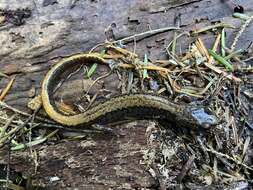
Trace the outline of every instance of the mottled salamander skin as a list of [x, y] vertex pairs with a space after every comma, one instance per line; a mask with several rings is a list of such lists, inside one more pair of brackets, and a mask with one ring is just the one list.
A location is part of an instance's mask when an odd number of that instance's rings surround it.
[[[44, 109], [51, 118], [64, 125], [70, 127], [81, 126], [85, 127], [91, 124], [102, 124], [109, 123], [130, 118], [137, 119], [163, 119], [181, 126], [188, 127], [195, 129], [217, 125], [217, 119], [214, 115], [206, 113], [202, 107], [180, 105], [173, 103], [166, 98], [150, 94], [132, 94], [122, 95], [107, 100], [93, 107], [82, 113], [74, 115], [65, 115], [57, 111], [51, 97], [58, 79], [61, 73], [78, 64], [92, 63], [107, 64], [107, 63], [104, 59], [99, 57], [99, 54], [77, 54], [61, 61], [51, 68], [44, 78], [42, 86], [42, 101]], [[205, 116], [205, 120], [203, 121], [200, 116], [201, 109]]]

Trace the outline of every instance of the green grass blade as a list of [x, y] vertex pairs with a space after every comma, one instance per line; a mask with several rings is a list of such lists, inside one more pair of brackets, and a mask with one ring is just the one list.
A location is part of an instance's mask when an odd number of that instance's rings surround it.
[[86, 78], [90, 78], [95, 72], [97, 68], [97, 64], [95, 62], [88, 71], [86, 77]]
[[27, 147], [31, 147], [42, 143], [46, 141], [48, 139], [45, 137], [40, 139], [39, 139], [29, 142], [25, 144], [20, 144], [16, 146], [12, 147], [11, 148], [12, 151], [14, 151], [26, 148]]
[[225, 59], [221, 56], [215, 53], [213, 50], [209, 49], [208, 51], [211, 56], [220, 63], [226, 67], [229, 71], [233, 71], [234, 70], [233, 65], [232, 65]]

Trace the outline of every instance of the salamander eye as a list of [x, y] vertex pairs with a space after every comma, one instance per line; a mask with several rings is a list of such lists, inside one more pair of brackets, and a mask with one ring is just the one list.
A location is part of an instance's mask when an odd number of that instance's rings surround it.
[[208, 123], [204, 123], [203, 125], [202, 123], [202, 127], [205, 129], [210, 129], [211, 127], [212, 126]]

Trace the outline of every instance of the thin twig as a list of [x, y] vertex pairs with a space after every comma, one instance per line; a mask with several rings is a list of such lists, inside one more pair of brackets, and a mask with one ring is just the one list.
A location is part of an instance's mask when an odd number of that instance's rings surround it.
[[243, 33], [247, 27], [252, 21], [253, 19], [253, 15], [249, 17], [241, 27], [240, 31], [237, 33], [232, 44], [230, 48], [232, 52], [233, 51], [234, 51], [236, 47], [236, 45], [240, 37]]
[[112, 42], [113, 44], [121, 42], [124, 42], [125, 44], [131, 42], [132, 42], [135, 38], [137, 42], [138, 41], [145, 38], [161, 33], [162, 33], [173, 30], [178, 30], [181, 28], [175, 27], [164, 27], [166, 28], [161, 28], [153, 30], [148, 31], [141, 33], [135, 34], [131, 36], [126, 37]]
[[227, 155], [220, 152], [214, 150], [212, 147], [208, 148], [206, 146], [206, 149], [207, 151], [217, 155], [217, 156], [221, 156], [222, 157], [227, 158], [227, 159], [232, 161], [239, 165], [240, 165], [252, 171], [253, 171], [253, 168], [248, 166], [248, 165], [245, 164]]
[[[14, 112], [24, 116], [30, 117], [31, 115], [31, 114], [24, 112], [21, 111], [1, 101], [0, 102], [0, 106], [8, 109]], [[46, 119], [38, 116], [36, 116], [36, 119], [40, 121], [52, 124], [55, 124], [55, 122], [51, 120]]]

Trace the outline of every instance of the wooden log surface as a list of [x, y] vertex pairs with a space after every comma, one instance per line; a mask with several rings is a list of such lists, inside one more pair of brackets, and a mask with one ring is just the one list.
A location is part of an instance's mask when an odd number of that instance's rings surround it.
[[[1, 10], [15, 11], [19, 9], [26, 9], [31, 11], [31, 15], [18, 21], [11, 17], [0, 25], [0, 71], [11, 76], [16, 75], [16, 79], [10, 91], [4, 100], [9, 105], [28, 112], [27, 103], [36, 95], [40, 93], [41, 82], [45, 74], [54, 63], [63, 58], [81, 52], [86, 52], [96, 45], [106, 40], [105, 29], [113, 24], [113, 38], [119, 39], [146, 31], [175, 25], [175, 16], [180, 15], [181, 20], [180, 25], [182, 30], [189, 31], [209, 25], [213, 22], [220, 21], [230, 23], [237, 27], [241, 26], [241, 21], [232, 17], [232, 12], [227, 5], [218, 0], [186, 0], [178, 1], [156, 0], [147, 1], [141, 0], [109, 0], [89, 0], [85, 1], [77, 0], [29, 0], [25, 1], [17, 0], [1, 0], [0, 5]], [[141, 150], [146, 149], [145, 132], [146, 123], [141, 123], [142, 127], [133, 128], [125, 126], [126, 137], [112, 139], [97, 138], [83, 142], [62, 142], [45, 150], [39, 150], [40, 157], [43, 154], [48, 155], [41, 158], [38, 173], [35, 178], [44, 186], [48, 186], [52, 189], [72, 188], [87, 189], [138, 189], [142, 188], [155, 189], [156, 183], [150, 174], [145, 171], [145, 167], [139, 164], [143, 157]], [[137, 43], [136, 52], [141, 57], [146, 53], [151, 60], [166, 58], [164, 49], [173, 36], [173, 32], [167, 32], [141, 40]], [[237, 48], [247, 48], [253, 40], [253, 25], [249, 25], [237, 44]], [[26, 159], [29, 155], [22, 156], [27, 166], [22, 165], [21, 157], [13, 157], [12, 164], [20, 171], [27, 171], [32, 172]], [[253, 8], [252, 2], [245, 0], [239, 1], [247, 12], [251, 12]], [[235, 36], [235, 30], [227, 29], [227, 39], [229, 47]], [[61, 181], [54, 184], [50, 184], [48, 176], [52, 176], [60, 174]], [[202, 37], [207, 46], [211, 46], [214, 38], [204, 34]], [[189, 41], [181, 40], [179, 45], [183, 50], [188, 47]], [[2, 77], [0, 81], [0, 89], [4, 88], [9, 80]], [[69, 89], [78, 89], [78, 83], [73, 83]], [[129, 43], [128, 48], [133, 51], [133, 44]], [[124, 156], [116, 157], [123, 152]], [[34, 95], [29, 94], [35, 89]], [[79, 160], [76, 164], [75, 159]]]

